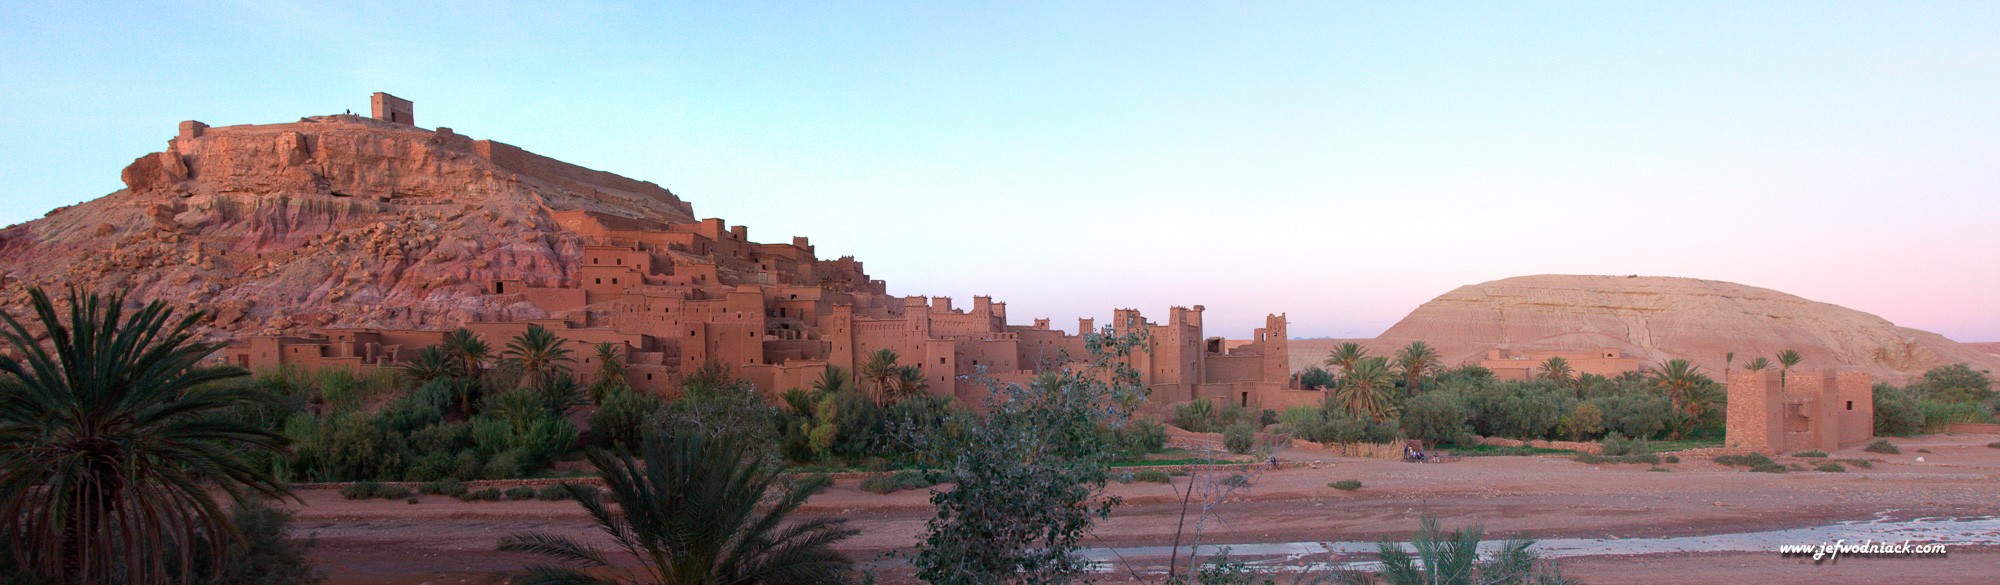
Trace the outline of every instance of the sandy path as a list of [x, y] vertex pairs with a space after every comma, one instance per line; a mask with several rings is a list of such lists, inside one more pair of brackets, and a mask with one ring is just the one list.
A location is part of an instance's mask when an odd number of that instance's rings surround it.
[[[1493, 537], [1660, 537], [1780, 529], [1870, 518], [1882, 512], [1900, 516], [2000, 516], [2000, 450], [1984, 446], [1999, 436], [1958, 435], [1902, 441], [1903, 455], [1881, 455], [1851, 450], [1834, 455], [1878, 460], [1874, 468], [1837, 472], [1751, 473], [1716, 465], [1703, 456], [1668, 465], [1672, 472], [1649, 472], [1646, 465], [1586, 465], [1555, 457], [1490, 457], [1431, 464], [1339, 458], [1297, 449], [1283, 456], [1307, 465], [1263, 474], [1254, 485], [1221, 506], [1204, 534], [1205, 544], [1310, 541], [1361, 541], [1408, 535], [1426, 509], [1452, 526], [1482, 522]], [[477, 583], [491, 573], [519, 566], [526, 558], [492, 551], [499, 536], [519, 530], [553, 530], [600, 542], [576, 506], [563, 502], [466, 503], [439, 497], [423, 497], [420, 503], [343, 501], [333, 491], [304, 491], [296, 527], [319, 538], [318, 561], [330, 570], [335, 583]], [[1966, 548], [1947, 559], [1851, 559], [1834, 566], [1816, 566], [1769, 554], [1666, 555], [1582, 557], [1565, 561], [1571, 574], [1593, 582], [1900, 581], [1921, 576], [1923, 582], [2000, 581], [2000, 554]], [[842, 546], [861, 560], [913, 544], [931, 514], [924, 491], [871, 495], [847, 480], [809, 503], [809, 513], [848, 517], [863, 533]], [[1181, 507], [1166, 485], [1137, 483], [1113, 487], [1128, 503], [1098, 528], [1093, 546], [1169, 545]], [[1327, 482], [1358, 478], [1365, 487], [1352, 493], [1329, 489]]]

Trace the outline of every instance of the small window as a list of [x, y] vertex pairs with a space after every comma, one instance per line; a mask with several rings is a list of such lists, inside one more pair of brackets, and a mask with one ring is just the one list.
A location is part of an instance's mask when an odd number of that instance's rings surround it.
[[1851, 401], [1846, 401], [1846, 410], [1850, 411], [1854, 410], [1854, 402], [1850, 400]]
[[651, 380], [653, 380], [653, 374], [651, 373], [646, 374], [646, 379], [650, 381]]
[[594, 284], [602, 284], [602, 278], [595, 278], [594, 280]]
[[611, 283], [615, 285], [618, 284], [618, 280], [617, 278], [613, 278]]
[[616, 262], [617, 264], [621, 265], [625, 262], [623, 262], [624, 258], [618, 258]]

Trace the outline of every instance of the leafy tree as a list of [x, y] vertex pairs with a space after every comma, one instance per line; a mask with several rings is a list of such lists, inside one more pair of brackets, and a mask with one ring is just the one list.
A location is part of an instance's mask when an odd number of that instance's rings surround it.
[[1377, 548], [1383, 567], [1379, 574], [1354, 572], [1343, 575], [1341, 581], [1349, 584], [1434, 585], [1565, 585], [1576, 582], [1562, 577], [1558, 564], [1544, 560], [1530, 549], [1533, 540], [1514, 540], [1506, 542], [1490, 559], [1481, 559], [1478, 549], [1483, 537], [1483, 528], [1477, 526], [1446, 532], [1434, 516], [1424, 514], [1419, 530], [1406, 549], [1402, 543], [1382, 541]]
[[509, 341], [500, 361], [503, 367], [522, 374], [529, 385], [543, 385], [558, 374], [566, 374], [569, 370], [566, 364], [572, 363], [571, 350], [566, 347], [567, 341], [538, 324], [531, 324], [525, 331]]
[[1574, 376], [1574, 371], [1566, 359], [1559, 356], [1552, 356], [1541, 364], [1541, 371], [1539, 378], [1551, 381], [1566, 387], [1570, 387], [1575, 383]]
[[1342, 378], [1334, 396], [1348, 415], [1383, 420], [1393, 413], [1394, 376], [1383, 357], [1364, 358], [1355, 364], [1354, 369]]
[[1559, 431], [1570, 440], [1579, 441], [1584, 441], [1603, 431], [1603, 413], [1596, 405], [1590, 402], [1585, 401], [1577, 403], [1570, 414], [1561, 419], [1558, 425]]
[[1926, 428], [1926, 419], [1924, 410], [1918, 400], [1905, 390], [1886, 383], [1876, 383], [1872, 389], [1874, 421], [1873, 420], [1874, 433], [1879, 436], [1908, 436], [1920, 433]]
[[1468, 415], [1464, 398], [1453, 392], [1438, 391], [1424, 393], [1413, 398], [1406, 403], [1400, 422], [1405, 436], [1432, 444], [1462, 444], [1469, 441], [1470, 433], [1467, 427]]
[[728, 366], [719, 360], [711, 359], [705, 361], [693, 371], [684, 376], [681, 382], [682, 390], [685, 395], [698, 395], [724, 389], [732, 389], [742, 385]]
[[641, 561], [638, 570], [618, 569], [607, 556], [566, 535], [537, 532], [518, 533], [501, 538], [498, 550], [542, 555], [560, 564], [532, 564], [510, 581], [522, 585], [633, 583], [704, 585], [719, 583], [838, 583], [853, 580], [852, 562], [830, 547], [858, 533], [838, 517], [786, 522], [812, 496], [831, 484], [823, 475], [786, 482], [781, 465], [759, 457], [732, 438], [687, 434], [649, 437], [645, 442], [643, 463], [628, 455], [593, 449], [587, 456], [604, 481], [608, 503], [593, 490], [563, 483], [566, 491], [620, 549]]
[[177, 550], [179, 567], [191, 567], [192, 541], [235, 542], [239, 536], [211, 489], [242, 505], [256, 497], [282, 497], [289, 492], [270, 472], [246, 462], [245, 453], [283, 451], [288, 441], [281, 434], [225, 416], [232, 410], [272, 399], [251, 385], [221, 383], [247, 374], [238, 368], [201, 365], [221, 344], [198, 342], [195, 326], [205, 315], [197, 312], [178, 319], [158, 300], [127, 314], [122, 293], [103, 297], [71, 289], [65, 315], [40, 288], [30, 289], [30, 308], [41, 328], [33, 332], [10, 314], [0, 313], [6, 327], [0, 334], [12, 351], [0, 356], [0, 530], [14, 537], [15, 556], [29, 571], [71, 582], [98, 583], [120, 578], [133, 584], [169, 581], [167, 550]]
[[1413, 341], [1407, 346], [1398, 350], [1395, 356], [1395, 367], [1405, 379], [1405, 395], [1413, 395], [1418, 389], [1423, 376], [1441, 366], [1441, 360], [1437, 351], [1423, 341]]
[[1367, 357], [1367, 350], [1358, 343], [1354, 342], [1343, 342], [1335, 347], [1323, 362], [1326, 366], [1336, 368], [1343, 376], [1350, 372], [1357, 363]]
[[1921, 389], [1921, 395], [1932, 400], [1943, 402], [1976, 402], [1986, 400], [1994, 396], [1991, 380], [1987, 377], [1986, 372], [1972, 369], [1968, 364], [1958, 363], [1934, 368], [1925, 372], [1920, 382], [1910, 385], [1915, 389]]
[[1122, 451], [1097, 431], [1103, 427], [1121, 429], [1146, 396], [1138, 374], [1129, 364], [1130, 357], [1147, 346], [1143, 332], [1126, 335], [1088, 335], [1084, 344], [1092, 356], [1091, 366], [1044, 373], [1028, 385], [993, 386], [985, 415], [968, 420], [961, 435], [932, 444], [935, 459], [943, 464], [943, 480], [956, 484], [950, 490], [934, 492], [931, 501], [937, 509], [911, 561], [919, 579], [937, 584], [1020, 582], [1061, 583], [1086, 570], [1087, 562], [1077, 555], [1081, 540], [1120, 500], [1104, 493], [1110, 464]]
[[459, 362], [458, 370], [464, 375], [475, 379], [479, 378], [484, 370], [485, 362], [490, 356], [490, 346], [479, 336], [468, 329], [461, 327], [445, 334], [440, 344]]
[[1337, 382], [1337, 378], [1330, 372], [1322, 368], [1316, 366], [1305, 369], [1297, 376], [1300, 387], [1307, 390], [1318, 390], [1334, 386]]

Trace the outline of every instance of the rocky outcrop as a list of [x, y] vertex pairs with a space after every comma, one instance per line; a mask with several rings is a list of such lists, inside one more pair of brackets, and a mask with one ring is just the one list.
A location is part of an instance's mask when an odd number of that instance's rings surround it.
[[534, 305], [483, 292], [480, 284], [504, 277], [548, 285], [566, 282], [577, 264], [583, 243], [557, 227], [550, 213], [580, 209], [656, 223], [693, 222], [692, 207], [659, 186], [555, 161], [500, 143], [343, 114], [302, 119], [297, 123], [210, 128], [197, 137], [171, 139], [168, 150], [139, 157], [121, 173], [127, 188], [88, 202], [52, 211], [44, 218], [0, 230], [0, 306], [21, 307], [29, 284], [56, 289], [74, 285], [208, 309], [216, 332], [277, 333], [298, 326], [447, 327], [464, 321], [545, 317]]
[[[1735, 352], [1737, 366], [1759, 355], [1770, 357], [1785, 349], [1797, 350], [1804, 358], [1803, 367], [1852, 369], [1897, 381], [1939, 365], [1962, 362], [2000, 371], [2000, 358], [1932, 333], [1898, 326], [1874, 315], [1767, 289], [1717, 281], [1667, 277], [1542, 275], [1512, 278], [1464, 286], [1426, 302], [1374, 340], [1363, 343], [1378, 355], [1419, 339], [1438, 347], [1447, 365], [1479, 359], [1487, 350], [1501, 346], [1517, 351], [1619, 349], [1652, 365], [1674, 358], [1688, 359], [1720, 378], [1726, 352]], [[1294, 343], [1304, 362], [1316, 363], [1333, 343]]]

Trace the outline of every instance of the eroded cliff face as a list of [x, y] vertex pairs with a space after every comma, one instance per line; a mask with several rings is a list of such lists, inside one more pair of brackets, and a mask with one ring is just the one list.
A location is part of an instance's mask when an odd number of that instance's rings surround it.
[[1518, 351], [1617, 348], [1652, 365], [1675, 358], [1690, 359], [1717, 378], [1722, 374], [1725, 352], [1735, 352], [1737, 367], [1756, 356], [1772, 357], [1784, 349], [1798, 350], [1805, 359], [1800, 367], [1854, 369], [1897, 381], [1935, 366], [1963, 362], [1982, 368], [2000, 370], [2000, 359], [1929, 332], [1902, 327], [1873, 315], [1772, 290], [1719, 281], [1666, 277], [1543, 275], [1512, 278], [1460, 287], [1420, 306], [1369, 345], [1390, 349], [1418, 338], [1438, 347], [1447, 365], [1478, 359], [1489, 349], [1502, 346]]
[[483, 295], [482, 284], [508, 277], [539, 285], [564, 284], [580, 259], [582, 241], [555, 226], [550, 212], [581, 209], [670, 224], [693, 221], [691, 206], [656, 185], [562, 163], [499, 143], [350, 115], [304, 118], [298, 123], [211, 128], [198, 137], [173, 139], [168, 150], [140, 157], [122, 172], [127, 188], [0, 231], [0, 306], [24, 306], [28, 285], [58, 290], [71, 285], [208, 309], [217, 332], [292, 333], [300, 326], [342, 326], [442, 328], [468, 321], [546, 317], [532, 304]]

